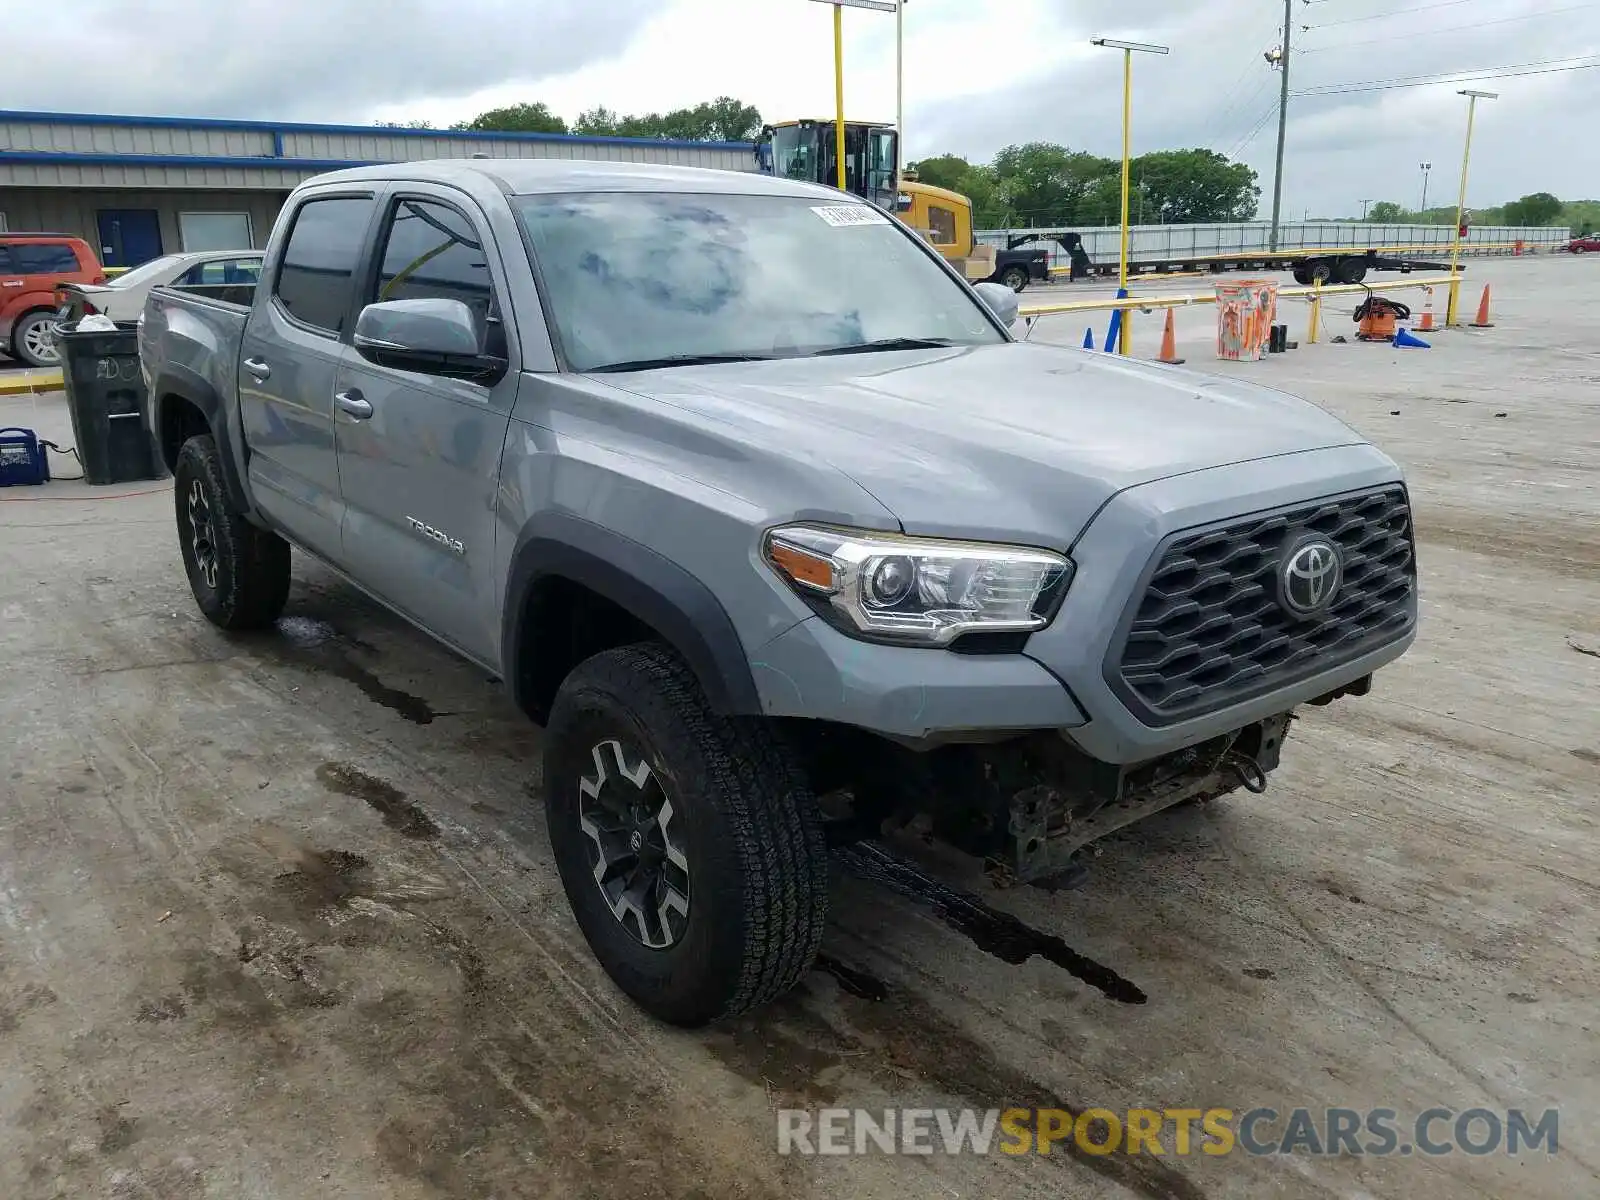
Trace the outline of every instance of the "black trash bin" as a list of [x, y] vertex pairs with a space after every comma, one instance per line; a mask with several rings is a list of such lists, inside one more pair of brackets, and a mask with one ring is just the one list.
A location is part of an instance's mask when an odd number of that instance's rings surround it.
[[130, 324], [113, 331], [80, 331], [58, 326], [53, 335], [60, 349], [64, 380], [76, 445], [86, 483], [105, 484], [162, 478], [166, 473], [147, 422], [144, 385], [138, 353], [136, 327]]

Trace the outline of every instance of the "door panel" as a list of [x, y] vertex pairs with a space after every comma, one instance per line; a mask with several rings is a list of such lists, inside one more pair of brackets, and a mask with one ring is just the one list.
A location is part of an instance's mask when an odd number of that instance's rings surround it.
[[347, 398], [334, 420], [341, 490], [344, 503], [342, 559], [354, 577], [390, 603], [482, 662], [497, 662], [500, 632], [494, 570], [498, 471], [519, 377], [496, 295], [504, 295], [504, 272], [480, 212], [469, 217], [456, 198], [421, 190], [394, 198], [377, 242], [376, 266], [363, 298], [371, 302], [424, 298], [459, 299], [474, 313], [482, 346], [512, 360], [511, 369], [494, 386], [375, 364], [353, 350], [341, 365], [336, 393]]
[[[333, 399], [339, 365], [347, 349], [341, 342], [307, 331], [291, 322], [270, 301], [255, 310], [242, 341], [239, 387], [244, 437], [252, 452], [248, 469], [257, 503], [284, 531], [308, 549], [336, 558], [340, 544], [341, 504], [333, 428]], [[264, 375], [247, 364], [267, 368]]]
[[352, 352], [341, 364], [336, 392], [368, 403], [372, 416], [360, 419], [338, 409], [334, 416], [340, 481], [344, 502], [341, 560], [354, 578], [461, 649], [485, 662], [495, 662], [499, 641], [494, 564], [495, 517], [499, 466], [515, 395], [516, 375], [511, 373], [495, 388], [378, 366]]
[[102, 264], [109, 267], [133, 267], [159, 256], [162, 252], [159, 214], [153, 209], [125, 209], [121, 210], [100, 210], [97, 214], [101, 245], [100, 252]]
[[299, 206], [270, 280], [263, 278], [264, 296], [254, 305], [241, 344], [239, 383], [242, 428], [251, 453], [248, 467], [258, 504], [284, 531], [307, 548], [332, 558], [338, 557], [342, 508], [333, 427], [334, 394], [351, 316], [359, 265], [364, 261], [378, 202], [370, 195], [312, 194]]

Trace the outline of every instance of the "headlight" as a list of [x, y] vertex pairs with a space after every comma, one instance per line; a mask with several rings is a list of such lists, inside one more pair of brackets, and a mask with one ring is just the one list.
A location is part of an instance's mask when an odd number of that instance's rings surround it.
[[776, 528], [767, 535], [764, 551], [767, 562], [819, 610], [848, 633], [921, 645], [942, 646], [970, 632], [1030, 632], [1048, 625], [1072, 576], [1072, 562], [1057, 553], [1029, 548], [946, 541], [799, 525]]

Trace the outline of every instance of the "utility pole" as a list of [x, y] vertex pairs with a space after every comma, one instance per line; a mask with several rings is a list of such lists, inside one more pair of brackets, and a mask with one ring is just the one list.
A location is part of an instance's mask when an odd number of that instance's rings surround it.
[[1272, 215], [1269, 249], [1276, 252], [1279, 244], [1279, 228], [1282, 194], [1283, 171], [1286, 137], [1287, 105], [1289, 94], [1289, 68], [1293, 15], [1292, 0], [1285, 0], [1285, 12], [1282, 49], [1278, 64], [1281, 74], [1279, 120]]

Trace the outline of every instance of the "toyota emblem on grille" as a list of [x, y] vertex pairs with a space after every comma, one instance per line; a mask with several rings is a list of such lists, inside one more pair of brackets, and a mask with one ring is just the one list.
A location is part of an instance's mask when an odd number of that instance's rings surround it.
[[1338, 593], [1342, 579], [1342, 564], [1339, 549], [1328, 540], [1317, 538], [1302, 542], [1293, 548], [1285, 558], [1280, 574], [1281, 603], [1293, 615], [1303, 617], [1310, 616], [1326, 608]]

